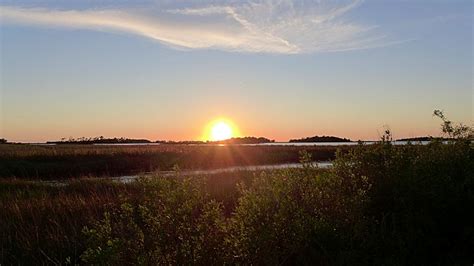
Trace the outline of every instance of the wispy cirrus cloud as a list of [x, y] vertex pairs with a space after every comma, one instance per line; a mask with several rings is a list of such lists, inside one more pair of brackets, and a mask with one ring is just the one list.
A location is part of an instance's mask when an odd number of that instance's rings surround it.
[[95, 30], [128, 32], [150, 38], [170, 46], [191, 49], [216, 49], [228, 51], [291, 54], [362, 49], [386, 45], [384, 36], [378, 33], [375, 26], [358, 24], [347, 20], [347, 14], [359, 5], [360, 1], [329, 2], [319, 1], [281, 1], [223, 2], [198, 5], [194, 3], [188, 7], [182, 4], [178, 8], [157, 6], [134, 8], [133, 7], [71, 10], [44, 8], [26, 8], [10, 6], [0, 6], [0, 15], [2, 23], [16, 23], [55, 27], [80, 28]]

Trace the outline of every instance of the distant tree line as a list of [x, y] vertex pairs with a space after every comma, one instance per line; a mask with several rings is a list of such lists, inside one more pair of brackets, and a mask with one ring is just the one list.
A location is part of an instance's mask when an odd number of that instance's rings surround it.
[[237, 137], [224, 140], [216, 141], [168, 141], [160, 140], [156, 141], [156, 143], [169, 144], [250, 144], [269, 143], [274, 142], [276, 141], [263, 137], [254, 137], [248, 136], [246, 137]]
[[[101, 136], [99, 137], [90, 137], [72, 138], [72, 137], [68, 139], [64, 138], [58, 141], [48, 141], [45, 143], [52, 144], [107, 144], [148, 143], [153, 143], [151, 140], [144, 139], [118, 138], [106, 138]], [[154, 142], [154, 143], [167, 144], [248, 144], [269, 143], [274, 141], [267, 138], [261, 137], [238, 137], [220, 141], [180, 141], [158, 140]], [[6, 140], [0, 138], [0, 143], [6, 143]]]
[[314, 137], [309, 137], [298, 139], [292, 139], [288, 142], [295, 142], [293, 143], [302, 142], [351, 142], [351, 140], [346, 138], [342, 138], [333, 136], [312, 136]]
[[8, 141], [6, 139], [2, 138], [0, 138], [0, 144], [6, 144]]
[[99, 137], [93, 137], [88, 138], [84, 137], [78, 138], [71, 138], [67, 139], [63, 138], [59, 141], [47, 141], [48, 144], [110, 144], [131, 143], [150, 143], [152, 142], [146, 139], [138, 139], [122, 138], [124, 137], [118, 138], [106, 138], [102, 136]]
[[223, 144], [252, 144], [267, 143], [271, 143], [276, 141], [263, 137], [252, 137], [248, 136], [246, 137], [241, 137], [226, 139], [228, 140], [215, 141], [212, 143]]
[[[405, 138], [398, 139], [395, 141], [416, 141], [414, 142], [423, 141], [431, 141], [435, 139], [439, 139], [440, 138], [436, 138], [431, 136], [423, 136], [421, 137]], [[443, 140], [447, 140], [447, 138], [442, 138]]]
[[204, 141], [195, 141], [191, 140], [185, 141], [181, 141], [163, 140], [158, 140], [154, 142], [156, 143], [165, 144], [185, 144], [183, 145], [190, 144], [192, 145], [197, 144], [206, 144], [206, 142]]
[[395, 141], [429, 141], [433, 139], [433, 137], [429, 136], [422, 136], [424, 137], [420, 137], [404, 138], [398, 139]]

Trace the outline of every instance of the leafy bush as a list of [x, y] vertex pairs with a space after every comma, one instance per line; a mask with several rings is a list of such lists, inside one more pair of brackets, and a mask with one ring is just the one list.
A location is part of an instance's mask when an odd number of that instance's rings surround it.
[[366, 180], [344, 180], [327, 171], [318, 169], [310, 164], [310, 155], [306, 152], [303, 156], [304, 169], [290, 169], [258, 173], [250, 184], [240, 183], [239, 188], [239, 198], [233, 213], [227, 217], [223, 214], [221, 204], [212, 199], [206, 192], [202, 178], [169, 178], [141, 179], [140, 184], [144, 190], [134, 197], [126, 199], [120, 208], [106, 214], [104, 219], [84, 231], [89, 238], [89, 247], [82, 256], [83, 260], [89, 263], [134, 264], [207, 264], [236, 263], [268, 264], [288, 262], [298, 262], [305, 263], [318, 261], [325, 264], [344, 261], [344, 252], [350, 252], [354, 235], [361, 234], [353, 224], [361, 220], [369, 186]]
[[361, 210], [366, 199], [366, 192], [369, 185], [364, 181], [346, 183], [337, 176], [330, 174], [321, 174], [307, 169], [296, 169], [280, 171], [272, 175], [263, 173], [255, 179], [251, 186], [241, 188], [242, 194], [234, 215], [231, 219], [229, 233], [229, 251], [233, 256], [234, 262], [271, 265], [285, 262], [314, 263], [332, 264], [339, 260], [338, 256], [345, 250], [349, 248], [353, 232], [350, 225], [361, 218]]
[[367, 236], [361, 239], [361, 243], [366, 250], [369, 262], [379, 264], [399, 264], [448, 263], [472, 261], [471, 248], [474, 244], [474, 216], [471, 211], [474, 206], [474, 153], [469, 141], [461, 140], [445, 144], [440, 141], [434, 141], [425, 146], [419, 145], [394, 146], [387, 142], [371, 146], [362, 145], [345, 155], [339, 154], [334, 167], [335, 174], [344, 179], [352, 179], [365, 176], [371, 185], [369, 192], [370, 201], [365, 210], [371, 222]]
[[469, 141], [461, 140], [445, 143], [434, 141], [428, 145], [413, 145], [395, 146], [390, 143], [390, 136], [385, 136], [383, 142], [373, 145], [360, 145], [348, 153], [339, 153], [331, 171], [318, 169], [311, 164], [309, 153], [302, 153], [303, 168], [258, 173], [251, 180], [238, 186], [237, 201], [230, 215], [224, 215], [221, 204], [207, 194], [203, 179], [161, 178], [139, 181], [143, 191], [134, 197], [125, 200], [121, 207], [109, 213], [91, 229], [84, 230], [89, 237], [89, 247], [82, 257], [88, 263], [135, 264], [320, 264], [326, 265], [369, 264], [395, 265], [414, 264], [462, 264], [472, 261], [471, 248], [474, 244], [474, 218], [471, 210], [474, 206], [474, 154]]
[[96, 264], [113, 264], [117, 265], [132, 264], [215, 264], [224, 257], [222, 246], [224, 234], [222, 209], [220, 204], [210, 199], [204, 191], [202, 182], [197, 179], [156, 178], [158, 179], [144, 179], [140, 180], [143, 190], [136, 198], [125, 199], [121, 207], [109, 213], [91, 229], [85, 227], [84, 232], [89, 238], [89, 247], [81, 257], [86, 262]]

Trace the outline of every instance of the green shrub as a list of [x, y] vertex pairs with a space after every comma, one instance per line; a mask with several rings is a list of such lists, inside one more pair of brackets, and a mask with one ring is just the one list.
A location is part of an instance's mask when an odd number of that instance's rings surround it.
[[371, 185], [369, 192], [370, 201], [365, 210], [366, 216], [371, 220], [367, 235], [361, 239], [362, 248], [366, 250], [367, 263], [384, 264], [414, 264], [436, 263], [449, 264], [472, 261], [471, 248], [474, 244], [474, 217], [472, 213], [474, 206], [474, 152], [468, 140], [458, 140], [445, 144], [436, 140], [427, 145], [413, 145], [395, 146], [387, 142], [368, 146], [362, 145], [346, 154], [339, 154], [335, 163], [334, 171], [340, 178], [350, 180], [365, 176]]
[[89, 239], [88, 248], [81, 258], [87, 263], [132, 264], [278, 264], [368, 265], [443, 264], [464, 264], [472, 261], [471, 248], [474, 244], [474, 219], [471, 210], [474, 205], [474, 153], [468, 140], [461, 140], [445, 143], [434, 141], [428, 145], [393, 146], [387, 139], [376, 145], [361, 145], [346, 154], [339, 153], [331, 172], [313, 167], [308, 153], [302, 153], [304, 168], [257, 173], [252, 179], [240, 184], [237, 193], [229, 198], [237, 200], [230, 214], [224, 216], [222, 204], [207, 194], [209, 187], [204, 187], [205, 178], [161, 178], [140, 180], [138, 186], [143, 190], [123, 200], [122, 206], [108, 213], [103, 220], [85, 231]]
[[155, 178], [140, 180], [143, 190], [136, 198], [125, 199], [121, 207], [109, 213], [91, 229], [85, 227], [84, 231], [89, 237], [89, 247], [81, 257], [86, 262], [96, 264], [156, 264], [215, 264], [224, 257], [222, 244], [224, 227], [222, 209], [220, 204], [210, 199], [203, 187], [203, 183], [196, 179]]
[[241, 188], [242, 194], [234, 215], [230, 221], [228, 241], [229, 251], [234, 262], [246, 264], [264, 264], [269, 265], [287, 263], [315, 263], [332, 264], [344, 258], [338, 258], [350, 245], [352, 234], [357, 233], [351, 231], [353, 222], [361, 219], [361, 209], [366, 199], [366, 192], [368, 185], [365, 181], [345, 183], [337, 176], [330, 174], [322, 174], [311, 168], [284, 170], [270, 174], [263, 173], [254, 179], [253, 185]]

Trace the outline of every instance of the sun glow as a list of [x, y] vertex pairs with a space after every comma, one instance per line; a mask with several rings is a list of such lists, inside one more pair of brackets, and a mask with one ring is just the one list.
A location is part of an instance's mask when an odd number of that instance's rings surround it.
[[207, 127], [206, 126], [206, 131], [204, 139], [207, 140], [213, 141], [217, 141], [229, 139], [238, 135], [238, 131], [231, 121], [220, 119], [218, 120], [214, 120], [213, 122], [209, 123]]
[[219, 122], [212, 127], [211, 132], [211, 140], [215, 141], [228, 139], [232, 137], [232, 130], [230, 126], [224, 122]]

